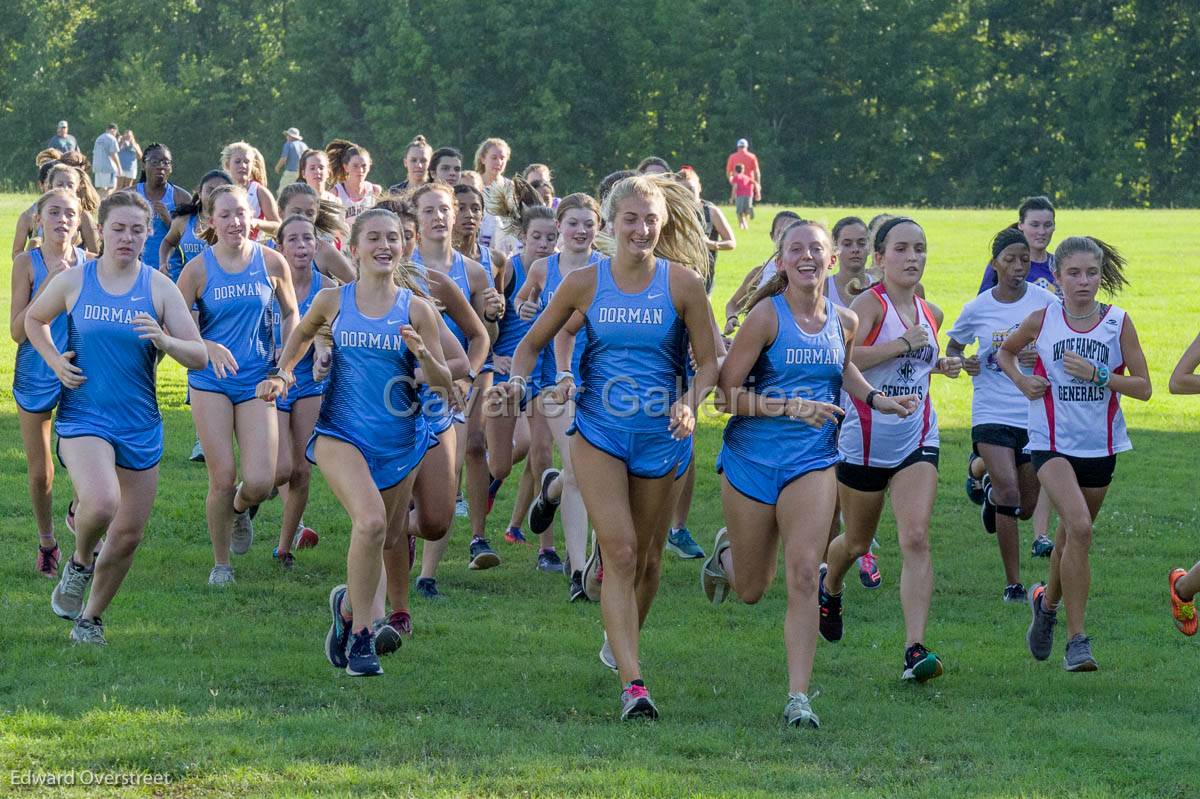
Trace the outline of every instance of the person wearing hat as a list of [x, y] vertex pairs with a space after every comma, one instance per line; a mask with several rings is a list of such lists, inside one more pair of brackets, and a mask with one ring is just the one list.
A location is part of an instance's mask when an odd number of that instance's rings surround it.
[[56, 134], [47, 141], [46, 146], [48, 148], [56, 149], [63, 153], [74, 151], [78, 151], [78, 146], [75, 137], [69, 134], [69, 127], [66, 119], [58, 122]]
[[114, 123], [110, 123], [102, 134], [98, 136], [94, 143], [92, 161], [94, 180], [94, 185], [101, 198], [105, 197], [116, 188], [117, 178], [121, 171], [118, 155], [120, 147], [117, 137], [120, 128]]
[[308, 148], [303, 141], [300, 133], [296, 127], [291, 127], [283, 132], [285, 140], [280, 157], [275, 167], [275, 172], [280, 175], [277, 193], [282, 192], [283, 188], [299, 180], [299, 166], [301, 157]]
[[753, 202], [761, 201], [761, 173], [757, 156], [748, 150], [748, 141], [744, 138], [739, 138], [736, 143], [736, 150], [728, 156], [726, 166], [727, 177], [731, 183], [736, 171], [735, 167], [740, 163], [743, 167], [742, 173], [753, 181], [754, 187], [754, 192], [749, 208], [749, 215], [753, 219]]

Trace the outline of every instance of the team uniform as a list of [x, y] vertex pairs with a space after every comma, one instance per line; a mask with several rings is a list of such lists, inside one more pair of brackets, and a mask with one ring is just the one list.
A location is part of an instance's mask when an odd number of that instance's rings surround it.
[[[61, 380], [27, 339], [18, 345], [15, 363], [12, 389], [15, 402], [21, 410], [34, 414], [47, 413], [58, 404], [62, 388]], [[32, 285], [30, 294], [31, 298], [37, 294], [47, 279], [48, 269], [40, 247], [30, 251]], [[50, 333], [55, 347], [60, 353], [67, 350], [68, 328], [67, 313], [62, 313], [50, 323]], [[76, 268], [86, 261], [86, 252], [81, 248], [75, 248], [73, 263]]]
[[228, 273], [220, 265], [211, 247], [204, 250], [205, 284], [203, 292], [196, 300], [196, 307], [199, 312], [199, 329], [203, 339], [220, 343], [228, 349], [237, 363], [237, 375], [228, 374], [222, 379], [217, 377], [211, 362], [202, 370], [188, 370], [188, 389], [224, 394], [234, 405], [255, 399], [257, 384], [265, 378], [274, 361], [274, 338], [272, 328], [272, 306], [274, 291], [267, 270], [261, 245], [255, 245], [252, 257], [246, 268], [235, 274]]
[[581, 435], [592, 446], [625, 463], [630, 476], [656, 479], [675, 472], [690, 453], [690, 438], [676, 440], [669, 429], [670, 409], [680, 396], [685, 381], [688, 358], [688, 336], [684, 321], [677, 313], [671, 298], [668, 260], [656, 258], [654, 273], [647, 288], [635, 295], [621, 291], [613, 278], [611, 257], [596, 263], [596, 285], [593, 299], [585, 315], [586, 344], [579, 366], [582, 380], [573, 423], [568, 433]]
[[[292, 371], [296, 382], [289, 389], [286, 398], [279, 398], [276, 402], [277, 411], [290, 412], [294, 403], [298, 400], [323, 394], [328, 380], [318, 382], [313, 380], [313, 371], [315, 348], [310, 346]], [[310, 289], [307, 295], [298, 301], [298, 314], [302, 317], [308, 310], [322, 287], [322, 279], [314, 261], [311, 268], [312, 273]], [[281, 352], [285, 343], [282, 337], [281, 324], [281, 311], [277, 298], [272, 297], [272, 306], [273, 338], [277, 352]]]
[[[265, 213], [262, 207], [259, 192], [259, 188], [267, 188], [256, 181], [251, 180], [246, 188], [252, 219], [265, 219]], [[255, 227], [250, 230], [248, 237], [252, 240], [257, 240], [259, 236], [259, 229]]]
[[[920, 399], [919, 410], [905, 418], [881, 413], [870, 408], [864, 401], [853, 398], [848, 401], [838, 446], [844, 461], [838, 465], [838, 480], [853, 489], [868, 492], [882, 491], [896, 473], [915, 463], [928, 462], [937, 467], [940, 443], [937, 418], [929, 396], [930, 376], [939, 358], [938, 329], [931, 309], [921, 297], [913, 296], [918, 323], [927, 330], [930, 344], [863, 370], [865, 380], [891, 398], [915, 393]], [[907, 328], [881, 283], [870, 289], [883, 308], [881, 320], [863, 342], [867, 346], [887, 343], [900, 337]]]
[[1035, 342], [1038, 358], [1033, 372], [1051, 383], [1042, 399], [1028, 401], [1029, 447], [1034, 465], [1039, 469], [1052, 458], [1063, 457], [1070, 461], [1081, 488], [1101, 488], [1110, 484], [1116, 462], [1116, 453], [1132, 449], [1117, 392], [1068, 375], [1062, 364], [1064, 352], [1072, 351], [1100, 366], [1108, 367], [1112, 374], [1123, 374], [1125, 367], [1120, 340], [1127, 316], [1125, 311], [1115, 306], [1107, 306], [1097, 324], [1087, 331], [1076, 331], [1069, 326], [1062, 303], [1055, 301], [1046, 308], [1041, 330]]
[[[512, 357], [521, 341], [534, 323], [534, 320], [525, 320], [520, 317], [515, 300], [525, 283], [527, 274], [522, 255], [518, 254], [509, 257], [509, 264], [512, 270], [512, 277], [504, 291], [505, 313], [498, 323], [498, 333], [492, 347], [492, 356]], [[536, 363], [529, 375], [527, 396], [522, 399], [522, 410], [527, 400], [535, 398], [546, 385], [553, 385], [553, 373], [548, 384], [546, 376], [546, 349], [539, 353]], [[510, 375], [496, 373], [494, 379], [495, 383], [507, 382]]]
[[[543, 290], [540, 296], [540, 303], [543, 310], [548, 306], [563, 280], [563, 276], [560, 266], [560, 254], [556, 253], [547, 258], [547, 267]], [[571, 362], [569, 368], [577, 385], [582, 385], [582, 379], [579, 367], [587, 341], [586, 327], [582, 327], [576, 332]], [[543, 380], [544, 386], [552, 386], [557, 382], [555, 378], [559, 370], [554, 356], [553, 343], [551, 343], [543, 354], [543, 365], [549, 365], [549, 369], [543, 368], [543, 375], [549, 375], [549, 380]], [[588, 266], [595, 266], [602, 258], [594, 250], [589, 257]]]
[[[456, 423], [465, 423], [465, 417], [459, 412], [452, 410], [444, 397], [432, 391], [427, 386], [421, 388], [421, 402], [430, 421], [435, 435], [440, 435]], [[454, 249], [448, 276], [461, 291], [470, 305], [473, 296], [466, 268], [466, 261], [461, 252]], [[413, 251], [413, 261], [418, 267], [416, 278], [418, 283], [427, 294], [431, 294], [426, 274], [427, 270], [419, 249]], [[444, 314], [443, 318], [447, 327], [466, 352], [468, 344], [467, 336], [449, 315]], [[491, 281], [490, 260], [490, 253], [487, 254], [488, 264], [486, 270], [490, 285]]]
[[416, 359], [403, 340], [399, 329], [410, 322], [411, 290], [399, 289], [394, 305], [383, 317], [367, 317], [358, 310], [356, 298], [357, 283], [340, 286], [340, 310], [332, 325], [333, 342], [331, 368], [318, 419], [306, 451], [308, 461], [315, 463], [315, 442], [320, 435], [346, 442], [359, 450], [367, 464], [376, 488], [384, 491], [402, 482], [420, 463], [426, 452], [437, 440], [420, 408], [417, 386], [414, 381]]
[[140, 338], [133, 325], [134, 316], [142, 312], [158, 319], [152, 296], [153, 269], [143, 263], [131, 290], [118, 297], [105, 291], [98, 280], [98, 261], [84, 263], [79, 297], [67, 315], [67, 349], [75, 352], [74, 362], [87, 378], [77, 389], [63, 388], [54, 427], [60, 440], [81, 437], [96, 437], [109, 443], [115, 452], [115, 464], [120, 468], [139, 471], [154, 467], [160, 461], [163, 449], [163, 426], [156, 396], [156, 348], [151, 342]]
[[[170, 227], [169, 223], [164, 223], [157, 213], [151, 213], [151, 232], [146, 241], [141, 258], [142, 262], [151, 267], [157, 269], [161, 268], [159, 257], [160, 246]], [[174, 185], [168, 182], [161, 201], [166, 208], [169, 216], [175, 211], [176, 206]], [[177, 280], [179, 272], [183, 269], [183, 262], [178, 260], [178, 252], [173, 252], [170, 257], [168, 268], [173, 271], [173, 280]], [[153, 203], [147, 195], [144, 183], [140, 182], [135, 185], [135, 190], [153, 209]]]
[[379, 188], [371, 183], [364, 184], [365, 191], [360, 199], [356, 200], [351, 198], [343, 183], [337, 183], [334, 187], [334, 192], [345, 210], [345, 217], [348, 224], [352, 224], [354, 217], [371, 208], [375, 205]]
[[979, 444], [990, 444], [1015, 450], [1017, 465], [1029, 462], [1030, 458], [1025, 449], [1028, 442], [1029, 401], [1000, 368], [996, 356], [1005, 341], [1027, 316], [1057, 301], [1053, 293], [1035, 285], [1029, 285], [1023, 297], [1015, 302], [1003, 303], [996, 300], [989, 289], [966, 304], [948, 335], [951, 340], [964, 344], [978, 342], [979, 375], [973, 377], [972, 428], [972, 443], [977, 456]]
[[[1054, 276], [1056, 265], [1055, 256], [1048, 252], [1046, 261], [1031, 261], [1029, 271], [1026, 277], [1026, 282], [1030, 283], [1054, 294], [1059, 296], [1059, 289]], [[985, 268], [984, 274], [978, 294], [982, 294], [997, 285], [998, 276], [990, 261]]]
[[[817, 429], [801, 421], [784, 416], [733, 416], [726, 426], [723, 446], [717, 460], [717, 469], [738, 492], [760, 503], [774, 506], [785, 487], [808, 473], [829, 468], [840, 460], [837, 443], [839, 426], [832, 419]], [[744, 384], [746, 388], [763, 395], [789, 399], [797, 397], [833, 404], [840, 398], [846, 352], [844, 333], [835, 304], [827, 297], [825, 303], [827, 319], [821, 330], [813, 334], [806, 333], [796, 322], [783, 295], [779, 294], [769, 298], [776, 315], [777, 331], [773, 343], [759, 355]]]
[[203, 252], [210, 245], [198, 236], [196, 229], [198, 218], [198, 214], [193, 214], [189, 219], [179, 242], [178, 251], [181, 257], [178, 269], [175, 268], [175, 259], [171, 260], [168, 273], [173, 282], [177, 283], [183, 266], [193, 258]]

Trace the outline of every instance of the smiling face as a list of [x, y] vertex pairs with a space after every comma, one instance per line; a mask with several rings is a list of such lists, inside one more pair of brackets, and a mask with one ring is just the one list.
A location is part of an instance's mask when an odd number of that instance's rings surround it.
[[527, 229], [523, 235], [524, 245], [528, 264], [537, 259], [547, 257], [554, 253], [558, 238], [558, 229], [553, 219], [538, 218], [530, 221]]
[[250, 209], [244, 194], [239, 191], [231, 191], [222, 194], [216, 200], [211, 216], [210, 223], [220, 242], [239, 248], [248, 235], [249, 227]]
[[52, 240], [59, 244], [72, 241], [81, 221], [79, 201], [72, 195], [68, 197], [55, 195], [42, 204], [38, 214], [38, 219], [47, 240]]
[[658, 242], [662, 224], [666, 216], [665, 202], [661, 196], [645, 197], [635, 193], [623, 199], [618, 203], [614, 215], [614, 236], [618, 248], [634, 258], [644, 258], [653, 257], [653, 251]]
[[1024, 220], [1018, 223], [1018, 227], [1028, 240], [1031, 248], [1038, 251], [1043, 251], [1048, 248], [1052, 239], [1055, 227], [1054, 211], [1044, 210], [1028, 210], [1025, 214]]
[[462, 170], [462, 159], [451, 156], [447, 156], [440, 159], [435, 170], [435, 179], [452, 186], [457, 185], [461, 176]]
[[586, 208], [574, 208], [564, 213], [557, 224], [560, 237], [564, 250], [577, 254], [586, 252], [591, 249], [599, 224], [596, 214]]
[[443, 191], [433, 190], [422, 193], [417, 202], [417, 214], [420, 237], [422, 241], [438, 242], [446, 240], [449, 235], [455, 219], [455, 208], [453, 198]]
[[1089, 252], [1075, 252], [1057, 262], [1056, 277], [1064, 298], [1071, 300], [1081, 305], [1085, 305], [1094, 301], [1100, 287], [1102, 272], [1100, 256]]
[[882, 252], [876, 252], [876, 259], [883, 269], [885, 277], [900, 287], [907, 288], [914, 287], [921, 280], [927, 259], [925, 234], [919, 226], [912, 222], [902, 222], [891, 228], [887, 233]]
[[868, 233], [866, 227], [860, 224], [848, 224], [838, 231], [838, 239], [835, 243], [837, 259], [842, 268], [847, 268], [855, 272], [861, 271], [865, 267], [866, 257], [868, 249]]
[[1021, 243], [1016, 243], [1006, 246], [993, 261], [993, 266], [997, 273], [998, 283], [1007, 289], [1015, 291], [1021, 289], [1030, 269], [1030, 249], [1028, 245]]
[[138, 207], [122, 206], [113, 209], [109, 212], [101, 229], [105, 255], [110, 256], [121, 266], [126, 266], [137, 261], [141, 254], [150, 231], [150, 221], [146, 213]]
[[302, 271], [309, 268], [315, 255], [317, 243], [315, 229], [311, 222], [301, 221], [293, 221], [282, 230], [280, 244], [282, 253], [292, 268], [297, 271]]
[[309, 186], [320, 192], [325, 188], [329, 173], [329, 166], [328, 157], [320, 151], [318, 155], [310, 156], [306, 161], [302, 178]]
[[398, 221], [395, 216], [382, 213], [368, 218], [359, 224], [356, 237], [350, 242], [350, 249], [361, 275], [391, 275], [393, 269], [402, 259], [404, 248], [404, 237]]
[[834, 259], [832, 245], [828, 235], [823, 228], [816, 225], [800, 224], [787, 230], [781, 243], [778, 264], [781, 271], [787, 276], [789, 284], [810, 290], [814, 290], [824, 282]]

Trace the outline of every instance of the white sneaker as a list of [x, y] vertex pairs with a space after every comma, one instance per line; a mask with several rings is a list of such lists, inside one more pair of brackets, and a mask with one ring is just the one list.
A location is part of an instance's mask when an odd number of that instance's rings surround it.
[[232, 566], [219, 564], [214, 566], [210, 572], [208, 582], [210, 586], [225, 586], [235, 583], [234, 572]]

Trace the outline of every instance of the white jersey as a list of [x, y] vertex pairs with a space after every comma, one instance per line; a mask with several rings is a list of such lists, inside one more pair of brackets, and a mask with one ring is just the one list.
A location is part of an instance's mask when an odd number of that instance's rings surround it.
[[[980, 374], [973, 378], [972, 425], [997, 424], [1025, 429], [1028, 423], [1029, 401], [1001, 370], [996, 358], [997, 353], [1011, 333], [1031, 314], [1044, 308], [1056, 300], [1054, 293], [1028, 283], [1024, 295], [1015, 302], [1003, 303], [993, 298], [994, 289], [983, 292], [966, 304], [949, 333], [949, 339], [964, 345], [978, 343], [977, 355], [980, 362]], [[1032, 368], [1025, 368], [1025, 374], [1032, 374]]]
[[259, 189], [261, 185], [257, 181], [251, 180], [248, 184], [246, 188], [252, 218], [261, 220], [264, 216], [259, 193]]
[[338, 200], [344, 207], [347, 222], [351, 222], [355, 216], [369, 209], [375, 205], [380, 190], [379, 186], [368, 182], [364, 184], [364, 192], [360, 200], [353, 200], [347, 191], [343, 183], [339, 182], [333, 187]]
[[1120, 340], [1126, 317], [1125, 311], [1115, 306], [1108, 306], [1098, 323], [1087, 331], [1077, 331], [1069, 326], [1061, 303], [1057, 300], [1046, 308], [1041, 330], [1035, 342], [1038, 358], [1034, 373], [1047, 379], [1051, 383], [1043, 397], [1029, 402], [1029, 450], [1051, 451], [1078, 457], [1104, 457], [1132, 448], [1116, 392], [1070, 376], [1063, 367], [1063, 354], [1070, 350], [1098, 365], [1107, 366], [1113, 374], [1123, 374], [1125, 365]]
[[[930, 376], [939, 359], [938, 330], [932, 311], [922, 298], [914, 297], [914, 313], [918, 323], [927, 330], [930, 344], [863, 370], [862, 374], [869, 384], [890, 397], [914, 394], [920, 398], [917, 411], [906, 418], [876, 412], [861, 401], [849, 398], [839, 438], [839, 450], [844, 460], [851, 464], [887, 468], [897, 466], [919, 448], [940, 446], [937, 419], [929, 396]], [[881, 283], [868, 290], [882, 305], [881, 320], [864, 340], [865, 345], [880, 345], [897, 340], [909, 327], [898, 314]]]

